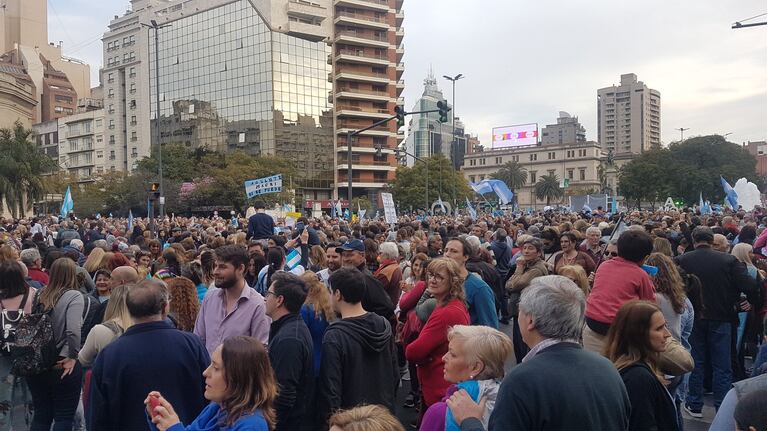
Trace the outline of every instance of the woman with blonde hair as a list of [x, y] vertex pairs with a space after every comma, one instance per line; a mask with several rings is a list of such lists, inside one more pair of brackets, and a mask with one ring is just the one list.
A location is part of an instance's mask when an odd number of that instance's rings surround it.
[[58, 348], [56, 361], [44, 372], [26, 377], [34, 405], [34, 414], [30, 430], [49, 430], [55, 418], [57, 429], [71, 429], [79, 399], [82, 382], [82, 368], [77, 360], [81, 344], [81, 332], [85, 299], [78, 289], [79, 285], [76, 270], [77, 266], [70, 258], [62, 257], [53, 262], [49, 275], [49, 284], [38, 293], [36, 305], [40, 311], [49, 312], [55, 341]]
[[427, 290], [437, 301], [436, 307], [429, 317], [417, 338], [407, 346], [405, 353], [406, 359], [418, 365], [418, 378], [421, 385], [424, 406], [428, 407], [437, 402], [443, 397], [450, 384], [444, 379], [444, 356], [448, 351], [448, 329], [454, 325], [470, 325], [469, 314], [466, 307], [463, 286], [464, 280], [461, 276], [461, 270], [456, 262], [447, 258], [438, 258], [431, 261], [427, 268]]
[[339, 411], [332, 415], [329, 422], [330, 431], [404, 431], [402, 424], [385, 408], [379, 405], [363, 405], [351, 409]]
[[123, 284], [112, 288], [109, 300], [106, 305], [103, 322], [94, 326], [89, 333], [82, 348], [79, 353], [78, 360], [83, 367], [90, 367], [101, 350], [113, 341], [132, 325], [132, 321], [126, 305], [126, 298], [130, 285]]
[[673, 257], [672, 246], [669, 240], [665, 238], [661, 237], [656, 237], [653, 241], [653, 252], [660, 253], [669, 257]]
[[313, 341], [314, 367], [315, 377], [319, 376], [321, 360], [322, 343], [325, 332], [331, 321], [335, 320], [335, 314], [332, 307], [330, 295], [328, 289], [315, 273], [311, 271], [307, 271], [299, 277], [306, 283], [308, 290], [308, 294], [304, 304], [301, 309], [300, 313], [310, 332]]
[[82, 267], [90, 274], [91, 278], [95, 281], [95, 277], [96, 273], [99, 269], [105, 269], [106, 267], [101, 266], [102, 262], [105, 252], [102, 248], [96, 246], [89, 254]]
[[568, 265], [561, 267], [556, 274], [564, 276], [571, 280], [583, 291], [585, 296], [589, 294], [591, 289], [588, 278], [584, 269], [579, 265]]
[[327, 268], [326, 254], [324, 248], [319, 245], [315, 245], [310, 248], [309, 255], [309, 269], [315, 273]]
[[[261, 342], [252, 337], [242, 336], [234, 336], [226, 339], [211, 355], [211, 364], [203, 373], [206, 386], [204, 396], [211, 402], [188, 427], [183, 426], [169, 401], [156, 391], [150, 392], [145, 400], [148, 415], [152, 422], [152, 430], [223, 431], [234, 430], [267, 431], [274, 429], [276, 418], [274, 406], [278, 391], [278, 386], [266, 349]], [[156, 400], [157, 406], [152, 408], [152, 397]]]
[[482, 398], [486, 399], [485, 409], [482, 418], [483, 425], [487, 429], [490, 416], [494, 408], [500, 385], [505, 373], [504, 364], [512, 353], [513, 346], [510, 338], [505, 334], [493, 328], [485, 326], [474, 326], [456, 325], [449, 329], [447, 337], [449, 341], [448, 352], [443, 356], [444, 364], [444, 377], [451, 385], [448, 389], [443, 400], [430, 406], [424, 416], [420, 431], [437, 431], [459, 429], [459, 424], [454, 419], [446, 403], [447, 399], [456, 391], [465, 390], [474, 401], [479, 403]]

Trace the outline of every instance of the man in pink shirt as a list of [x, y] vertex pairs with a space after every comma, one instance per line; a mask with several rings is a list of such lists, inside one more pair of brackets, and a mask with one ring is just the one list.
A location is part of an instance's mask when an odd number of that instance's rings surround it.
[[584, 348], [601, 354], [607, 333], [618, 311], [623, 304], [632, 300], [646, 300], [655, 302], [655, 288], [650, 277], [641, 266], [653, 250], [653, 243], [651, 238], [646, 232], [638, 230], [627, 230], [621, 234], [618, 240], [618, 257], [602, 262], [597, 271], [592, 291], [587, 299], [586, 312], [586, 327], [583, 333]]
[[215, 249], [216, 261], [214, 272], [215, 287], [209, 289], [205, 296], [196, 321], [194, 332], [201, 339], [210, 355], [226, 338], [241, 335], [254, 337], [266, 345], [268, 341], [271, 319], [267, 316], [264, 297], [246, 283], [244, 275], [249, 259], [245, 246], [229, 245]]

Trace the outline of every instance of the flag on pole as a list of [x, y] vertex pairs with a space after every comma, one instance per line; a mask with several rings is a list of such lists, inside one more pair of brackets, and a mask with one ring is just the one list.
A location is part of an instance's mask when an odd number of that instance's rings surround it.
[[720, 175], [720, 179], [725, 195], [725, 199], [728, 204], [733, 208], [731, 209], [737, 209], [738, 201], [738, 195], [729, 183]]
[[130, 233], [132, 233], [134, 228], [134, 218], [132, 212], [132, 210], [129, 210], [128, 221], [128, 226], [127, 231]]
[[616, 225], [613, 231], [612, 238], [618, 238], [621, 234], [627, 230], [628, 230], [628, 227], [623, 218], [621, 217], [619, 221]]
[[335, 201], [333, 200], [330, 201], [331, 209], [331, 215], [330, 213], [331, 218], [336, 218], [336, 210]]
[[71, 188], [69, 185], [68, 187], [61, 205], [60, 214], [61, 219], [66, 218], [69, 213], [72, 212], [74, 206], [72, 197], [71, 192]]
[[358, 217], [359, 219], [363, 219], [366, 213], [366, 210], [361, 209], [361, 208], [358, 201]]
[[513, 199], [514, 194], [503, 181], [499, 180], [490, 180], [492, 189], [498, 197], [501, 204], [506, 205], [510, 203]]
[[701, 212], [702, 213], [704, 205], [703, 197], [702, 196], [702, 192], [700, 192], [699, 197], [699, 209]]
[[476, 220], [477, 218], [477, 211], [473, 207], [467, 197], [466, 200], [467, 209], [472, 220]]
[[477, 193], [479, 194], [483, 194], [490, 193], [494, 191], [491, 185], [488, 180], [484, 180], [478, 183], [470, 183], [470, 187]]

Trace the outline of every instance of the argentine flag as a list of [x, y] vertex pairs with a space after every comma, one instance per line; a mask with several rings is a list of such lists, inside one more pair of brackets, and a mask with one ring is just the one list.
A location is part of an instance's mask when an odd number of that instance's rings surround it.
[[64, 219], [72, 211], [74, 206], [72, 197], [71, 192], [71, 188], [72, 187], [68, 186], [61, 206], [60, 213], [60, 218]]

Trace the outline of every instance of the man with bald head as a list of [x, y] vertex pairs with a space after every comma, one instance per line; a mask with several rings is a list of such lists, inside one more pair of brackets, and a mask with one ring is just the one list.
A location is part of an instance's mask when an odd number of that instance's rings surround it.
[[203, 372], [208, 367], [210, 360], [206, 349], [198, 337], [191, 333], [177, 330], [165, 321], [169, 308], [169, 299], [166, 287], [161, 281], [151, 279], [129, 286], [126, 302], [133, 324], [118, 338], [102, 350], [97, 357], [93, 368], [88, 407], [86, 412], [87, 428], [91, 430], [109, 430], [122, 431], [147, 429], [144, 401], [150, 391], [158, 391], [171, 402], [182, 423], [191, 423], [205, 406]]
[[111, 272], [110, 285], [110, 289], [127, 284], [131, 284], [139, 282], [139, 275], [135, 268], [128, 266], [121, 266], [116, 268]]

